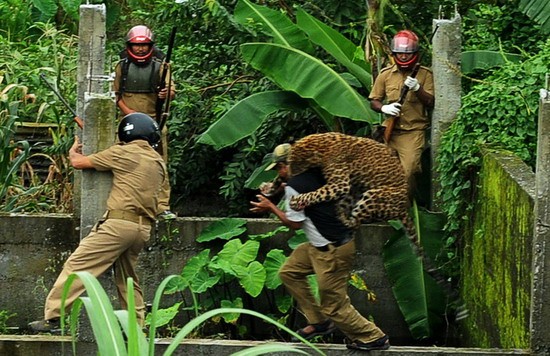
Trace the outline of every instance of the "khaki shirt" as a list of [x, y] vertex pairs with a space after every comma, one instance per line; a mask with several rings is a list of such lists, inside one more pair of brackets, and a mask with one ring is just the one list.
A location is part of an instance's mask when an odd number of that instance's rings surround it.
[[[375, 99], [387, 103], [397, 102], [399, 98], [404, 81], [411, 72], [401, 72], [396, 65], [384, 68], [376, 79], [369, 96], [369, 100]], [[424, 130], [430, 125], [427, 109], [419, 100], [414, 92], [409, 91], [401, 108], [401, 112], [399, 119], [396, 123], [395, 129], [402, 130]], [[430, 69], [422, 66], [421, 67], [416, 77], [424, 90], [429, 94], [434, 95], [434, 90], [433, 75]], [[387, 126], [387, 118], [382, 125]]]
[[162, 183], [167, 179], [167, 171], [161, 156], [144, 140], [136, 140], [126, 144], [118, 144], [100, 152], [88, 156], [94, 168], [99, 171], [112, 171], [113, 175], [112, 187], [107, 202], [107, 210], [122, 210], [132, 212], [138, 215], [148, 217], [154, 221], [156, 217], [158, 198]]
[[[113, 84], [113, 89], [118, 99], [123, 99], [124, 103], [131, 109], [140, 112], [144, 113], [154, 118], [156, 117], [156, 102], [158, 97], [158, 93], [132, 93], [124, 92], [121, 97], [120, 92], [120, 81], [122, 69], [121, 61], [119, 61], [115, 68], [115, 78]], [[168, 87], [170, 80], [170, 72], [169, 68], [166, 77], [165, 86]], [[171, 87], [175, 92], [175, 86], [173, 80], [171, 83]], [[161, 66], [160, 76], [162, 76], [163, 69]]]

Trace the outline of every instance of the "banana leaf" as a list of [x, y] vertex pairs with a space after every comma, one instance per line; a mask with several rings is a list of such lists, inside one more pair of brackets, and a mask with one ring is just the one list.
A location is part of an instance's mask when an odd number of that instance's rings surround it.
[[[385, 268], [391, 283], [395, 298], [413, 337], [419, 340], [437, 337], [444, 328], [445, 322], [446, 297], [441, 286], [436, 283], [431, 276], [424, 272], [422, 263], [413, 250], [411, 243], [402, 227], [392, 235], [383, 248], [383, 255]], [[418, 231], [418, 237], [426, 251], [425, 253], [433, 259], [442, 246], [444, 220], [441, 216], [422, 211], [416, 211]]]
[[519, 9], [530, 18], [539, 24], [540, 24], [542, 29], [544, 33], [550, 33], [550, 2], [547, 0], [521, 0], [519, 4]]
[[478, 50], [474, 51], [466, 51], [461, 53], [461, 69], [462, 73], [470, 73], [477, 69], [486, 69], [505, 64], [508, 62], [520, 62], [522, 57], [521, 55], [491, 51]]
[[254, 94], [240, 101], [236, 104], [205, 131], [199, 138], [198, 142], [214, 146], [216, 150], [226, 147], [254, 133], [267, 118], [271, 114], [280, 110], [302, 110], [307, 107], [307, 103], [294, 93], [286, 91], [267, 91], [260, 93]]
[[363, 53], [361, 48], [357, 46], [337, 31], [326, 25], [303, 10], [299, 9], [297, 13], [297, 26], [307, 34], [312, 42], [321, 47], [349, 70], [362, 84], [369, 91], [372, 84], [372, 77], [370, 67], [363, 59]]
[[313, 47], [304, 33], [283, 13], [279, 11], [271, 9], [265, 6], [261, 6], [253, 4], [246, 0], [240, 0], [237, 4], [234, 13], [234, 17], [236, 21], [246, 26], [251, 24], [258, 23], [262, 25], [262, 30], [267, 34], [272, 37], [275, 42], [287, 46], [294, 47], [309, 53], [313, 53]]
[[311, 99], [323, 109], [335, 116], [373, 123], [377, 122], [377, 114], [370, 109], [368, 101], [361, 95], [340, 75], [327, 65], [317, 58], [297, 49], [270, 43], [246, 43], [241, 46], [241, 51], [244, 59], [254, 67], [285, 90], [295, 92], [303, 98]]

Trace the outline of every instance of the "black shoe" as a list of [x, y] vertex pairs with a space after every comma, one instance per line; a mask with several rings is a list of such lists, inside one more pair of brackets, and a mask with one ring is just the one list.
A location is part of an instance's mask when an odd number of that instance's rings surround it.
[[[316, 336], [326, 335], [335, 332], [336, 328], [333, 322], [330, 319], [322, 323], [317, 324], [313, 324], [307, 325], [313, 327], [314, 331], [307, 333], [303, 330], [308, 327], [307, 326], [301, 329], [297, 330], [296, 333], [305, 339], [309, 340]], [[291, 341], [296, 342], [301, 341], [293, 336]]]
[[61, 332], [61, 329], [60, 322], [59, 318], [54, 318], [54, 319], [34, 321], [28, 324], [29, 329], [30, 329], [35, 332], [40, 333], [52, 333]]
[[346, 345], [347, 349], [358, 350], [366, 351], [377, 350], [386, 350], [390, 348], [389, 337], [386, 335], [374, 341], [366, 343], [359, 341], [354, 341], [351, 343]]

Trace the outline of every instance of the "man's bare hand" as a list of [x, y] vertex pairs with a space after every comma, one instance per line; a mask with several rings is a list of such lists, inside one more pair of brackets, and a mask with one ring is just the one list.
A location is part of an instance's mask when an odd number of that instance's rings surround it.
[[263, 213], [273, 211], [273, 207], [274, 205], [269, 199], [262, 195], [256, 195], [258, 201], [253, 201], [249, 202], [254, 206], [250, 210], [251, 212], [258, 213]]
[[79, 137], [75, 135], [74, 140], [74, 142], [69, 152], [72, 152], [80, 154], [82, 153], [82, 145], [79, 140]]

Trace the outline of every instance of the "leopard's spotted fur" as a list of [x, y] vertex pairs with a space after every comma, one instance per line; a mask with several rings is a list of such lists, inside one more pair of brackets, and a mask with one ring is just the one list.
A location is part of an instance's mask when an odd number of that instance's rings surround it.
[[324, 201], [336, 200], [337, 210], [341, 221], [350, 227], [356, 228], [362, 223], [366, 223], [396, 219], [402, 221], [407, 228], [411, 227], [409, 220], [408, 207], [409, 203], [407, 182], [400, 161], [387, 146], [370, 139], [332, 132], [309, 135], [299, 140], [293, 145], [288, 159], [291, 175], [297, 175], [311, 168], [321, 168], [327, 184], [315, 191], [298, 195], [291, 200], [290, 207], [298, 209], [302, 209], [310, 205]]
[[311, 168], [320, 168], [326, 181], [325, 185], [314, 191], [294, 196], [290, 202], [291, 208], [300, 210], [310, 205], [325, 201], [336, 200], [336, 209], [340, 220], [349, 227], [358, 228], [361, 223], [369, 223], [379, 221], [400, 220], [403, 224], [415, 252], [423, 262], [426, 271], [456, 299], [457, 294], [424, 253], [418, 242], [414, 224], [409, 213], [408, 185], [399, 158], [385, 145], [370, 139], [331, 132], [306, 136], [293, 144], [288, 160], [291, 175], [297, 175]]

